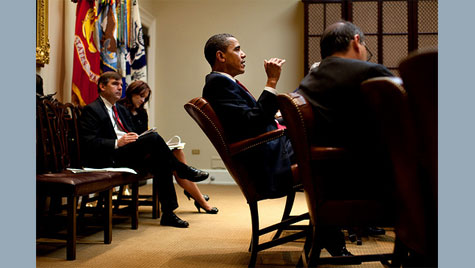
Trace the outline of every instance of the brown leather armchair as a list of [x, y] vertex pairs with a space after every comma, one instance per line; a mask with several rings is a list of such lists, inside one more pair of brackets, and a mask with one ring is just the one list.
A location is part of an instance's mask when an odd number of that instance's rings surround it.
[[390, 80], [380, 78], [367, 81], [362, 84], [362, 89], [368, 98], [368, 102], [379, 119], [382, 136], [390, 151], [398, 188], [398, 221], [396, 225], [397, 239], [395, 249], [396, 258], [395, 266], [414, 267], [437, 267], [438, 249], [437, 206], [437, 158], [437, 148], [438, 140], [437, 131], [438, 53], [435, 49], [414, 52], [400, 63], [399, 69], [404, 85], [404, 89]]
[[379, 123], [383, 140], [389, 151], [395, 175], [397, 195], [397, 211], [395, 255], [393, 267], [437, 267], [437, 137], [437, 51], [431, 50], [422, 52], [417, 52], [404, 60], [400, 66], [400, 71], [404, 84], [404, 88], [387, 78], [378, 78], [365, 81], [362, 85], [362, 90]]
[[[290, 189], [287, 195], [286, 207], [284, 209], [284, 214], [281, 222], [275, 224], [264, 228], [259, 228], [258, 202], [267, 198], [260, 195], [256, 190], [253, 181], [257, 179], [253, 177], [253, 174], [240, 159], [237, 155], [266, 142], [284, 135], [284, 130], [279, 129], [259, 135], [259, 136], [233, 143], [228, 142], [226, 133], [223, 128], [221, 123], [210, 104], [203, 98], [198, 97], [191, 100], [185, 105], [185, 109], [189, 114], [197, 123], [212, 143], [222, 159], [227, 169], [240, 188], [247, 201], [250, 208], [252, 227], [252, 235], [250, 247], [251, 255], [249, 267], [254, 267], [258, 252], [285, 243], [304, 237], [307, 233], [308, 225], [301, 226], [293, 224], [303, 220], [308, 219], [308, 213], [296, 216], [289, 215], [294, 202], [295, 192], [298, 188]], [[259, 243], [259, 237], [273, 231], [277, 231], [272, 240], [263, 243]], [[282, 230], [297, 229], [301, 231], [282, 237], [280, 235]], [[293, 173], [297, 172], [295, 165], [292, 168]]]
[[422, 251], [429, 265], [437, 266], [438, 237], [438, 227], [437, 223], [438, 211], [438, 49], [428, 49], [413, 53], [401, 62], [399, 66], [400, 74], [407, 92], [409, 108], [412, 116], [416, 142], [418, 167], [418, 174], [423, 187], [424, 209], [427, 220], [425, 244]]
[[[333, 199], [326, 181], [332, 180], [332, 173], [323, 174], [322, 170], [328, 163], [344, 163], [349, 153], [345, 148], [337, 147], [321, 147], [316, 145], [315, 136], [316, 124], [312, 107], [303, 96], [296, 93], [278, 94], [278, 100], [281, 113], [286, 123], [288, 135], [291, 140], [299, 168], [300, 179], [303, 184], [312, 226], [312, 233], [307, 239], [301, 259], [301, 264], [306, 267], [315, 267], [319, 264], [329, 263], [350, 264], [357, 264], [367, 261], [380, 261], [386, 265], [393, 254], [376, 254], [321, 258], [320, 254], [322, 246], [322, 226], [337, 226], [343, 228], [374, 226], [393, 226], [395, 216], [390, 201], [374, 199], [361, 196], [357, 199]], [[342, 164], [339, 169], [347, 167]]]

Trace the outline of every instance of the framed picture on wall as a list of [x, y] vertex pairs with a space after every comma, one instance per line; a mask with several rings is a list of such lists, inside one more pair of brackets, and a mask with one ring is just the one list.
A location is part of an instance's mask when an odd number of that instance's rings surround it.
[[36, 62], [37, 66], [42, 67], [49, 62], [50, 46], [48, 36], [48, 0], [36, 0], [37, 13], [36, 14]]

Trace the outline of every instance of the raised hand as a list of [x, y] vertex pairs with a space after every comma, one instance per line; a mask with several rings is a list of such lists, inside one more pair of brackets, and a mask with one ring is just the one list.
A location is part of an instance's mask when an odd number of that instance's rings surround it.
[[276, 58], [272, 58], [268, 60], [264, 60], [264, 66], [267, 76], [267, 81], [266, 86], [274, 88], [276, 88], [276, 85], [280, 77], [282, 66], [285, 62], [285, 60], [283, 59]]

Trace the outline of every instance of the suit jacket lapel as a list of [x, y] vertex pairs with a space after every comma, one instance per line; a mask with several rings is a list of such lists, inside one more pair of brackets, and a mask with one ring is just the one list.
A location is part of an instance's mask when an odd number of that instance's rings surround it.
[[103, 119], [108, 122], [106, 123], [108, 127], [107, 128], [110, 134], [112, 134], [117, 138], [114, 128], [114, 127], [110, 118], [110, 116], [108, 112], [104, 102], [103, 101], [100, 97], [98, 97], [99, 105], [101, 108], [101, 112], [105, 115], [106, 119]]
[[240, 95], [248, 102], [252, 103], [253, 105], [253, 107], [257, 103], [255, 98], [251, 94], [240, 82], [238, 83], [237, 81], [239, 80], [236, 80], [236, 83], [235, 83], [241, 94]]
[[122, 105], [118, 103], [116, 103], [116, 105], [119, 117], [127, 130], [130, 132], [130, 131], [135, 132], [135, 128], [133, 125], [132, 118], [131, 120], [130, 112]]

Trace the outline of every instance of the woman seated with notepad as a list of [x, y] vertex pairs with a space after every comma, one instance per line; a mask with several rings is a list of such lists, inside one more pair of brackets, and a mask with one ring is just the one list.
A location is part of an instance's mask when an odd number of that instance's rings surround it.
[[[126, 97], [118, 101], [127, 108], [131, 112], [133, 123], [135, 124], [137, 135], [149, 131], [154, 131], [156, 128], [148, 129], [148, 116], [147, 112], [144, 108], [145, 103], [147, 103], [150, 97], [151, 90], [147, 83], [139, 80], [133, 82], [126, 88]], [[176, 171], [174, 175], [177, 182], [184, 190], [185, 195], [190, 201], [190, 198], [195, 199], [194, 203], [199, 213], [201, 208], [207, 213], [212, 214], [218, 213], [218, 208], [208, 205], [209, 195], [203, 195], [195, 183], [177, 176]], [[180, 138], [177, 136], [173, 136], [167, 143], [177, 159], [186, 164], [185, 156], [183, 150], [185, 143], [182, 143]]]

